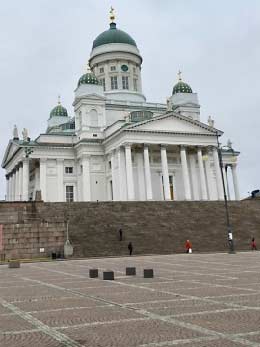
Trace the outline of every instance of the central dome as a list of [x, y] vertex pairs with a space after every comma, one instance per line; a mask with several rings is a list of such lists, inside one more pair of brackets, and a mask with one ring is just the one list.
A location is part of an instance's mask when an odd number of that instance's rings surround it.
[[93, 41], [93, 45], [92, 49], [102, 45], [114, 43], [122, 43], [131, 45], [137, 47], [136, 43], [132, 37], [130, 35], [123, 31], [116, 28], [116, 23], [112, 22], [109, 29], [103, 32]]

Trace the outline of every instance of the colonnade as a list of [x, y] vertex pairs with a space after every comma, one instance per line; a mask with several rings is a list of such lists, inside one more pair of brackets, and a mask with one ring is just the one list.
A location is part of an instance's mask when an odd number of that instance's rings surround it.
[[[216, 182], [217, 200], [224, 200], [224, 195], [223, 186], [219, 161], [218, 151], [216, 147], [211, 147], [212, 152], [214, 168], [216, 176], [215, 182], [212, 177], [210, 162], [208, 159], [209, 155], [209, 151], [207, 147], [197, 147], [195, 154], [192, 146], [193, 151], [190, 155], [188, 146], [180, 146], [180, 150], [181, 168], [185, 200], [214, 200], [213, 188], [212, 185]], [[133, 174], [132, 151], [132, 144], [126, 144], [123, 151], [120, 149], [114, 150], [111, 156], [111, 170], [113, 186], [113, 197], [117, 194], [118, 200], [122, 200], [122, 190], [124, 186], [122, 182], [125, 169], [126, 185], [126, 200], [135, 200], [134, 178]], [[145, 144], [143, 148], [144, 183], [146, 195], [145, 200], [153, 200], [153, 194], [149, 150], [149, 146]], [[167, 146], [160, 145], [161, 166], [163, 190], [165, 200], [171, 200], [167, 151]], [[238, 183], [236, 173], [236, 164], [229, 164], [232, 170], [235, 199], [239, 201], [239, 194]], [[118, 157], [118, 169], [120, 182], [118, 182], [115, 172], [115, 162], [116, 154]], [[199, 169], [199, 183], [200, 191], [198, 191], [198, 186], [195, 182], [197, 178], [195, 173], [196, 167], [196, 161]], [[202, 151], [207, 158], [204, 170], [204, 163]], [[120, 191], [116, 191], [116, 185]], [[188, 156], [189, 158], [189, 166], [188, 163]]]
[[[185, 200], [212, 200], [214, 199], [223, 200], [224, 196], [222, 178], [222, 174], [220, 169], [218, 152], [217, 148], [179, 146], [180, 163], [183, 185], [183, 195]], [[111, 158], [112, 194], [115, 200], [127, 201], [136, 200], [132, 155], [133, 144], [128, 143], [112, 151]], [[10, 201], [29, 200], [29, 158], [25, 158], [15, 166], [13, 170], [6, 175], [6, 200]], [[137, 168], [139, 177], [142, 177], [138, 184], [145, 188], [142, 192], [141, 200], [152, 200], [156, 198], [153, 195], [152, 178], [150, 158], [150, 148], [148, 144], [144, 144], [142, 151], [138, 153]], [[81, 179], [81, 184], [77, 183], [81, 187], [79, 199], [83, 201], [91, 201], [91, 155], [86, 155], [81, 158], [81, 175], [77, 175], [77, 180]], [[161, 179], [164, 200], [171, 200], [171, 191], [169, 177], [168, 150], [171, 146], [166, 146], [160, 145]], [[47, 158], [40, 158], [38, 167], [35, 174], [36, 190], [41, 190], [42, 199], [46, 202], [47, 194]], [[239, 193], [237, 176], [236, 171], [236, 164], [224, 164], [223, 171], [223, 175], [227, 196], [230, 200], [230, 193], [227, 176], [227, 170], [231, 168], [235, 199], [239, 201]], [[64, 201], [64, 184], [63, 175], [64, 166], [63, 159], [57, 159], [57, 201]], [[211, 164], [213, 158], [215, 178], [213, 180]], [[209, 153], [212, 159], [209, 160]]]
[[6, 200], [11, 201], [15, 201], [22, 200], [27, 201], [29, 197], [28, 195], [29, 193], [29, 162], [28, 158], [25, 158], [22, 162], [18, 163], [13, 170], [6, 175]]

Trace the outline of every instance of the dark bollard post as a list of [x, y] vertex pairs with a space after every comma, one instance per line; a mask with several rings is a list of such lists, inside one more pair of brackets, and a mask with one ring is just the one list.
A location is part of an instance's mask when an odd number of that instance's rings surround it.
[[144, 269], [144, 278], [153, 278], [154, 276], [153, 269]]
[[10, 268], [20, 268], [20, 261], [9, 261], [8, 266]]
[[136, 274], [136, 268], [134, 267], [126, 267], [126, 276], [135, 276]]
[[112, 271], [104, 271], [103, 274], [103, 280], [114, 280], [114, 272]]
[[89, 269], [89, 277], [92, 278], [98, 278], [98, 269]]

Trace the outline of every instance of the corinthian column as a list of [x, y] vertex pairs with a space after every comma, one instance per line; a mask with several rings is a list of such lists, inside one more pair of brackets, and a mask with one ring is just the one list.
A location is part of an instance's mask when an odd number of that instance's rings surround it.
[[23, 199], [24, 201], [28, 201], [29, 197], [29, 160], [28, 158], [24, 158], [23, 163]]
[[220, 168], [219, 161], [219, 157], [218, 153], [217, 148], [214, 147], [213, 150], [213, 157], [215, 170], [216, 174], [217, 188], [218, 194], [218, 198], [219, 200], [223, 200], [224, 198], [223, 186], [222, 181]]
[[166, 148], [163, 146], [161, 146], [161, 156], [162, 172], [163, 178], [164, 196], [165, 200], [171, 200], [170, 187], [169, 182], [169, 178], [168, 165]]
[[236, 164], [232, 164], [231, 168], [232, 172], [233, 183], [234, 187], [235, 198], [236, 200], [240, 200], [240, 196], [239, 191], [238, 182], [236, 170]]
[[199, 170], [200, 176], [200, 180], [201, 192], [202, 200], [207, 200], [207, 193], [206, 182], [204, 168], [202, 156], [202, 152], [201, 148], [198, 148], [197, 152], [198, 160]]
[[183, 176], [184, 188], [185, 199], [187, 200], [191, 200], [191, 193], [189, 177], [188, 167], [187, 163], [186, 148], [183, 146], [181, 146], [180, 154], [181, 158], [182, 172]]
[[149, 156], [149, 150], [147, 145], [145, 145], [144, 148], [144, 167], [145, 175], [146, 193], [146, 199], [148, 200], [152, 200], [152, 191], [151, 174]]
[[131, 150], [131, 145], [129, 144], [127, 145], [125, 145], [125, 150], [126, 168], [127, 187], [128, 196], [128, 200], [134, 200], [134, 190], [133, 171], [132, 163]]

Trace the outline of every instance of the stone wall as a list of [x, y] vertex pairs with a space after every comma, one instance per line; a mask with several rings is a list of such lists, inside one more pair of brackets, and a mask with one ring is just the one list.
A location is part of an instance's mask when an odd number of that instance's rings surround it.
[[[134, 245], [134, 254], [164, 254], [184, 251], [184, 244], [186, 239], [190, 239], [193, 245], [194, 252], [227, 251], [227, 233], [224, 203], [219, 201], [203, 202], [108, 202], [90, 203], [86, 202], [64, 203], [48, 203], [38, 202], [10, 203], [6, 202], [0, 203], [0, 222], [3, 226], [3, 249], [0, 253], [1, 259], [45, 257], [49, 256], [51, 252], [62, 253], [66, 235], [66, 220], [69, 219], [69, 237], [74, 247], [74, 257], [128, 255], [127, 245], [130, 240]], [[250, 250], [250, 239], [254, 236], [260, 245], [260, 200], [246, 200], [238, 202], [229, 202], [230, 215], [236, 250]], [[118, 229], [123, 229], [123, 241], [119, 241]]]

